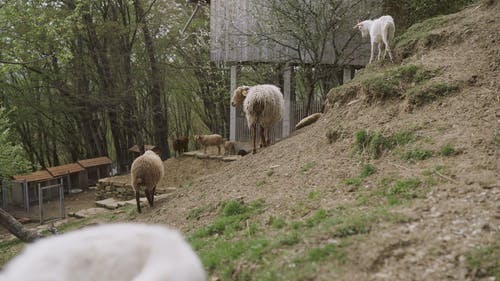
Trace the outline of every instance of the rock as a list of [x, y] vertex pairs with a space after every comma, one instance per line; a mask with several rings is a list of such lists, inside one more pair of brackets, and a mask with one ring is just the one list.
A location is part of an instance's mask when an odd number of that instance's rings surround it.
[[316, 122], [322, 115], [322, 113], [316, 113], [303, 118], [295, 127], [296, 131], [297, 130], [304, 127], [312, 124]]
[[194, 157], [199, 153], [195, 151], [190, 151], [192, 152], [185, 152], [181, 155], [185, 156], [189, 156]]
[[73, 213], [72, 213], [68, 215], [74, 217], [79, 218], [86, 218], [99, 214], [104, 213], [109, 211], [108, 209], [102, 208], [91, 208], [87, 209], [81, 210], [80, 211]]
[[118, 201], [113, 198], [108, 198], [103, 200], [97, 201], [95, 202], [97, 206], [106, 208], [111, 210], [115, 209], [119, 207], [118, 202]]
[[74, 189], [70, 189], [69, 193], [72, 194], [77, 194], [83, 192], [83, 190], [81, 189], [76, 188]]
[[240, 155], [232, 155], [234, 156], [230, 156], [224, 157], [223, 156], [222, 161], [227, 162], [228, 162], [236, 161], [242, 158], [242, 156]]
[[209, 157], [210, 156], [202, 153], [196, 153], [195, 156], [197, 159], [208, 159]]

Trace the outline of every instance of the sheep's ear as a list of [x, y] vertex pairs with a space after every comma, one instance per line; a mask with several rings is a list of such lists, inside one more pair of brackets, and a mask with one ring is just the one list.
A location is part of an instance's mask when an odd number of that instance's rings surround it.
[[241, 90], [242, 90], [242, 94], [245, 98], [247, 95], [248, 91], [250, 88], [251, 87], [243, 86]]
[[358, 19], [358, 23], [352, 28], [355, 29], [357, 28], [362, 25], [361, 24]]

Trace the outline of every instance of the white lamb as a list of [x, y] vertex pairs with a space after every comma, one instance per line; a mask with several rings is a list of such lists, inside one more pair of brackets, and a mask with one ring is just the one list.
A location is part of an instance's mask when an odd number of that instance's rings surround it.
[[283, 96], [279, 88], [273, 85], [269, 85], [258, 85], [250, 87], [246, 86], [239, 86], [234, 92], [232, 99], [232, 106], [236, 107], [242, 105], [245, 113], [249, 129], [253, 135], [253, 153], [256, 153], [256, 145], [257, 125], [259, 125], [260, 143], [260, 147], [267, 147], [270, 143], [270, 131], [273, 125], [280, 121], [283, 117], [284, 105], [284, 101]]
[[137, 281], [206, 281], [205, 273], [199, 258], [179, 232], [165, 226], [155, 225], [124, 223], [93, 226], [63, 234], [42, 239], [26, 246], [22, 253], [10, 261], [0, 275], [0, 281], [78, 281], [91, 280], [124, 281], [132, 280]]
[[390, 49], [389, 42], [393, 39], [395, 30], [395, 26], [394, 21], [392, 17], [387, 15], [374, 20], [366, 20], [358, 23], [354, 28], [358, 28], [361, 32], [363, 38], [369, 34], [371, 43], [371, 54], [369, 64], [373, 61], [374, 52], [375, 44], [378, 44], [378, 55], [377, 60], [380, 60], [382, 44], [384, 44], [385, 48], [383, 58], [385, 58], [388, 51], [392, 63], [393, 61], [393, 57]]

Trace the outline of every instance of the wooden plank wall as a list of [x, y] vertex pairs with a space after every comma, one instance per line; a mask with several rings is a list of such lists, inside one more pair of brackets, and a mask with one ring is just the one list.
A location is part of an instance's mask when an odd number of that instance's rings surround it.
[[[258, 4], [258, 0], [212, 0], [210, 6], [210, 52], [211, 60], [218, 63], [224, 62], [229, 63], [254, 62], [280, 62], [289, 61], [298, 56], [292, 50], [268, 41], [258, 40], [247, 34], [252, 34], [255, 30], [256, 20], [252, 12]], [[362, 39], [358, 33], [349, 48], [352, 51], [346, 51], [346, 58], [339, 59], [342, 64], [359, 65], [365, 65], [369, 56], [369, 39], [366, 38]], [[366, 17], [367, 14], [377, 14], [377, 11], [372, 11], [381, 0], [364, 0], [359, 9], [366, 10], [360, 17]], [[329, 64], [335, 62], [335, 55], [332, 46], [328, 46], [322, 63]], [[336, 45], [340, 47], [339, 41], [347, 40], [349, 34], [353, 33], [352, 26], [349, 26], [344, 29], [344, 33], [339, 35]], [[359, 42], [363, 42], [360, 49], [354, 48], [354, 46], [358, 46]], [[358, 20], [353, 19], [348, 21], [354, 23]], [[265, 13], [265, 11], [259, 11], [259, 13]]]

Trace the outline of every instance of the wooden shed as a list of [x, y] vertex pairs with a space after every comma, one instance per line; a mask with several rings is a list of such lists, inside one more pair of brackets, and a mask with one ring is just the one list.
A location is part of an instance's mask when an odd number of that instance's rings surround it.
[[52, 167], [47, 168], [47, 171], [55, 178], [59, 177], [63, 177], [63, 183], [65, 192], [68, 193], [73, 189], [82, 189], [87, 188], [87, 182], [85, 170], [82, 166], [77, 163], [68, 164]]
[[[297, 56], [297, 50], [302, 49], [293, 38], [284, 38], [286, 44], [277, 44], [272, 39], [266, 40], [261, 37], [257, 38], [257, 26], [262, 25], [261, 21], [257, 23], [256, 12], [260, 16], [265, 15], [265, 9], [258, 9], [265, 6], [266, 0], [211, 0], [210, 5], [210, 59], [216, 63], [226, 63], [231, 65], [230, 95], [237, 86], [237, 77], [240, 64], [263, 63], [282, 63], [287, 65], [283, 73], [283, 91], [285, 102], [285, 110], [283, 120], [278, 129], [278, 137], [286, 137], [291, 133], [294, 127], [294, 117], [292, 112], [294, 104], [292, 89], [292, 66]], [[357, 18], [351, 18], [352, 25], [347, 24], [341, 28], [338, 38], [331, 38], [331, 42], [346, 42], [349, 52], [345, 52], [349, 57], [336, 56], [337, 52], [333, 46], [327, 46], [321, 60], [321, 64], [332, 64], [342, 57], [345, 63], [341, 75], [343, 83], [349, 81], [353, 76], [356, 68], [361, 68], [368, 62], [369, 54], [369, 44], [365, 43], [360, 46], [361, 35], [353, 38], [347, 35], [353, 33], [352, 27], [356, 22]], [[348, 4], [352, 3], [361, 5], [356, 8], [356, 12], [360, 14], [358, 19], [378, 12], [381, 0], [366, 0], [360, 1], [353, 0], [344, 2]], [[236, 109], [230, 106], [230, 140], [238, 140], [236, 132], [240, 132], [243, 123], [238, 121], [240, 119]], [[285, 46], [294, 46], [291, 49]]]
[[58, 183], [60, 179], [55, 177], [46, 170], [41, 170], [29, 174], [23, 175], [16, 175], [12, 177], [16, 186], [11, 189], [10, 199], [12, 203], [21, 206], [21, 205], [25, 207], [29, 206], [29, 203], [38, 202], [38, 185], [40, 184], [41, 187], [52, 185]]
[[76, 161], [80, 166], [84, 168], [86, 176], [85, 177], [87, 180], [86, 187], [95, 185], [99, 179], [110, 176], [112, 160], [107, 157], [98, 157], [95, 158], [88, 159]]

